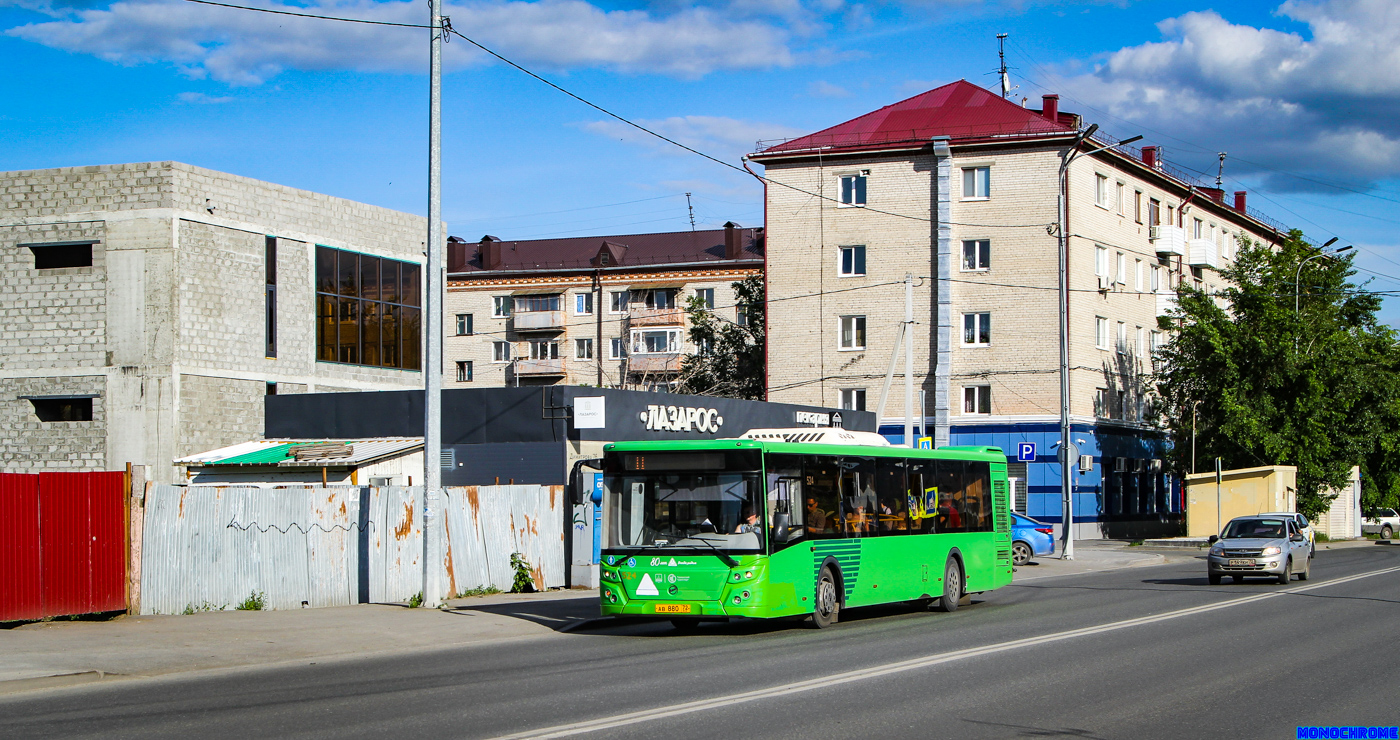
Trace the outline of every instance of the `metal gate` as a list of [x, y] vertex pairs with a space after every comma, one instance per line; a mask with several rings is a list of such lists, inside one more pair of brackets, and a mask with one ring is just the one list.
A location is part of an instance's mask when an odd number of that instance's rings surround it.
[[127, 529], [124, 474], [120, 472], [57, 472], [34, 474], [0, 474], [0, 621], [39, 619], [46, 617], [122, 610], [126, 608]]

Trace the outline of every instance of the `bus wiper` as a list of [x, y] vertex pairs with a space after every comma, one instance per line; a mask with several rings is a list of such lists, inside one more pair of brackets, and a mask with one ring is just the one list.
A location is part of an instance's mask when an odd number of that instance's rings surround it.
[[715, 552], [717, 556], [731, 568], [739, 566], [739, 562], [730, 556], [712, 543], [698, 537], [690, 538], [691, 540], [705, 545]]

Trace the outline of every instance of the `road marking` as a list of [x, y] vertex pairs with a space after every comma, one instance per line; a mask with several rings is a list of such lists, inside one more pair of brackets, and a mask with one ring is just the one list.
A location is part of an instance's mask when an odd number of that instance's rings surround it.
[[745, 692], [650, 709], [501, 736], [491, 740], [523, 740], [527, 738], [558, 738], [593, 732], [770, 698], [804, 692], [972, 658], [1155, 623], [1233, 607], [1400, 571], [1397, 566], [1292, 588], [1269, 592], [1222, 602], [1094, 626], [903, 661]]

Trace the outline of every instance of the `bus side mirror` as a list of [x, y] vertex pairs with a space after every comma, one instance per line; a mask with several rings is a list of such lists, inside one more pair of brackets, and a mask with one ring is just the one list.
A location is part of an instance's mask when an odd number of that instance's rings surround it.
[[781, 543], [785, 543], [789, 536], [791, 523], [789, 513], [781, 512], [774, 515], [773, 530], [773, 537], [775, 542]]
[[592, 476], [585, 476], [580, 469], [585, 466], [602, 470], [602, 459], [595, 458], [578, 459], [572, 467], [569, 477], [569, 484], [572, 495], [570, 497], [575, 505], [586, 505], [595, 495], [590, 486], [585, 486], [585, 481], [593, 481]]

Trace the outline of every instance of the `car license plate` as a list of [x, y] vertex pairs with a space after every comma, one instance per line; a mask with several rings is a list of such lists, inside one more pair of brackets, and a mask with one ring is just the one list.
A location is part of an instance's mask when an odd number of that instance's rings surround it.
[[1254, 561], [1251, 559], [1230, 559], [1227, 565], [1234, 566], [1250, 566], [1254, 565]]
[[687, 604], [655, 604], [655, 613], [686, 614], [691, 613], [691, 605]]

